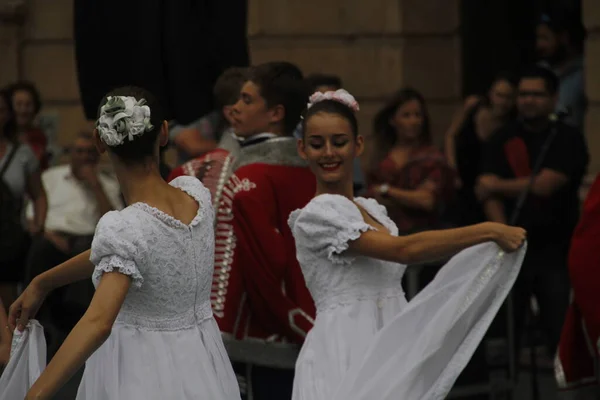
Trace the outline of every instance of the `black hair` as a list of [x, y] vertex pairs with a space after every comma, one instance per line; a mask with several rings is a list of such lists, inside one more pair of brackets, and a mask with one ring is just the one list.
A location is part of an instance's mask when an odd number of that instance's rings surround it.
[[[500, 82], [506, 82], [514, 88], [512, 89], [516, 89], [518, 82], [514, 74], [508, 71], [502, 71], [497, 73], [492, 80], [487, 92], [485, 94], [482, 99], [482, 104], [486, 106], [491, 106], [491, 102], [489, 96], [489, 90], [496, 84]], [[512, 119], [516, 118], [517, 112], [516, 103], [512, 108], [506, 115], [507, 118]], [[475, 107], [470, 111], [474, 113], [477, 107]]]
[[341, 89], [343, 87], [341, 78], [335, 75], [325, 74], [311, 74], [306, 78], [313, 92], [317, 90], [318, 87], [323, 86], [329, 86], [334, 87], [337, 89]]
[[430, 145], [432, 142], [430, 127], [430, 120], [425, 100], [421, 93], [412, 88], [403, 88], [394, 94], [390, 100], [375, 116], [373, 122], [373, 132], [380, 141], [380, 146], [384, 147], [388, 149], [395, 144], [397, 138], [395, 128], [391, 126], [390, 121], [400, 106], [410, 101], [416, 100], [420, 103], [422, 111], [423, 119], [422, 131], [418, 138], [422, 144]]
[[493, 77], [491, 86], [490, 87], [499, 82], [505, 81], [509, 83], [511, 86], [516, 87], [518, 83], [514, 73], [507, 71], [500, 71]]
[[285, 134], [291, 136], [300, 121], [301, 115], [306, 107], [310, 93], [309, 88], [300, 69], [292, 63], [286, 62], [268, 62], [257, 66], [251, 69], [249, 80], [259, 87], [259, 92], [269, 108], [279, 105], [283, 106], [285, 110], [285, 114], [283, 122]]
[[248, 68], [242, 67], [232, 67], [225, 70], [218, 78], [213, 88], [213, 95], [215, 103], [217, 116], [215, 126], [215, 131], [218, 137], [226, 128], [229, 124], [223, 113], [223, 107], [232, 105], [236, 103], [240, 96], [240, 92], [242, 87], [247, 80], [248, 76]]
[[15, 142], [17, 137], [17, 129], [16, 122], [12, 100], [11, 92], [9, 88], [0, 89], [0, 99], [4, 102], [7, 109], [8, 118], [4, 125], [0, 130], [0, 134], [1, 134], [7, 139], [12, 142]]
[[302, 131], [304, 136], [306, 129], [306, 125], [309, 119], [313, 116], [320, 113], [324, 113], [337, 115], [347, 120], [351, 127], [352, 132], [355, 139], [358, 135], [358, 122], [354, 111], [346, 105], [338, 101], [332, 100], [323, 100], [311, 106], [305, 113], [302, 123]]
[[42, 107], [41, 97], [39, 91], [35, 85], [31, 82], [27, 81], [19, 81], [9, 86], [9, 89], [11, 101], [17, 91], [25, 91], [29, 93], [32, 99], [34, 107], [34, 114], [37, 115], [40, 111]]
[[527, 79], [542, 79], [545, 83], [546, 90], [552, 95], [554, 95], [557, 93], [559, 85], [559, 80], [557, 76], [554, 72], [549, 69], [539, 65], [535, 65], [526, 69], [521, 73], [520, 80]]
[[213, 88], [213, 94], [216, 107], [220, 109], [226, 106], [235, 104], [239, 98], [241, 89], [243, 85], [247, 80], [248, 74], [248, 68], [236, 67], [232, 67], [225, 70], [218, 78]]
[[115, 89], [108, 93], [101, 101], [98, 111], [98, 117], [100, 117], [101, 109], [107, 102], [108, 97], [113, 96], [120, 96], [133, 97], [140, 102], [143, 98], [150, 109], [150, 121], [153, 126], [153, 129], [142, 134], [134, 137], [133, 140], [126, 139], [122, 144], [115, 146], [108, 146], [108, 149], [117, 156], [123, 163], [130, 164], [143, 163], [154, 156], [154, 152], [157, 139], [165, 120], [165, 114], [163, 109], [154, 95], [146, 89], [132, 86], [128, 86]]

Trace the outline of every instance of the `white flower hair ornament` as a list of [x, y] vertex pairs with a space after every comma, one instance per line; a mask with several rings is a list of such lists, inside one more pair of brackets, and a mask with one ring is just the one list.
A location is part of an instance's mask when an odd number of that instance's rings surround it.
[[99, 135], [102, 141], [108, 146], [115, 147], [123, 144], [126, 138], [131, 142], [135, 136], [140, 136], [154, 128], [150, 121], [151, 113], [149, 106], [145, 105], [145, 99], [138, 100], [133, 97], [127, 96], [109, 96], [106, 103], [100, 108], [100, 116], [96, 124]]
[[340, 89], [336, 91], [330, 91], [323, 93], [321, 92], [317, 92], [310, 96], [308, 105], [307, 109], [311, 108], [315, 104], [327, 100], [335, 101], [341, 103], [345, 105], [355, 112], [360, 111], [359, 105], [355, 98], [349, 92], [344, 89]]

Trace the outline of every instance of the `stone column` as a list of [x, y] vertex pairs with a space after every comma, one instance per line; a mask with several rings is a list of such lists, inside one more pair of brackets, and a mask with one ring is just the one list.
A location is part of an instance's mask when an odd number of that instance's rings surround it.
[[584, 23], [588, 32], [588, 37], [586, 45], [586, 60], [585, 67], [586, 91], [589, 101], [586, 122], [586, 134], [591, 157], [589, 172], [592, 174], [600, 173], [600, 2], [597, 0], [582, 0]]
[[356, 96], [361, 105], [359, 116], [362, 134], [368, 136], [371, 132], [372, 117], [389, 95], [404, 85], [409, 85], [421, 91], [427, 99], [432, 121], [433, 135], [437, 144], [441, 144], [444, 132], [460, 98], [461, 88], [460, 44], [458, 31], [459, 19], [459, 0], [453, 0], [284, 0], [252, 0], [250, 4], [249, 29], [252, 64], [279, 59], [294, 62], [307, 74], [315, 72], [338, 74], [343, 79], [346, 89]]
[[57, 114], [59, 123], [58, 127], [57, 144], [61, 146], [70, 144], [76, 134], [87, 125], [80, 102], [80, 96], [78, 86], [74, 55], [73, 36], [73, 0], [28, 0], [28, 12], [24, 35], [25, 40], [22, 49], [22, 69], [20, 73], [20, 77], [34, 82], [40, 91], [43, 102], [43, 113]]
[[19, 55], [19, 50], [21, 42], [23, 15], [24, 8], [22, 2], [11, 0], [0, 0], [0, 53], [2, 56], [2, 60], [0, 64], [0, 87], [4, 87], [13, 82], [18, 78]]

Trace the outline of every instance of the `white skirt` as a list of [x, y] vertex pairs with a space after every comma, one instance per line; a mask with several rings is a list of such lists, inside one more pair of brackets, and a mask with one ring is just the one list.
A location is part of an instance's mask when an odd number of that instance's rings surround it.
[[0, 400], [7, 400], [24, 399], [29, 389], [41, 374], [46, 365], [46, 345], [43, 328], [36, 320], [30, 320], [26, 328], [22, 333], [17, 330], [13, 333], [13, 340], [11, 350], [10, 360], [0, 378]]
[[[496, 244], [486, 243], [465, 250], [455, 256], [439, 271], [434, 280], [406, 305], [401, 298], [390, 298], [391, 308], [398, 310], [396, 316], [386, 317], [386, 324], [375, 333], [359, 326], [340, 329], [333, 328], [331, 318], [317, 319], [298, 361], [293, 400], [444, 400], [460, 374], [470, 359], [510, 291], [517, 277], [526, 251], [525, 247], [512, 254], [503, 253]], [[368, 311], [355, 309], [352, 315], [368, 315]], [[320, 322], [327, 324], [327, 329], [319, 329]], [[360, 344], [349, 349], [345, 343]], [[364, 309], [369, 304], [359, 304]], [[343, 330], [338, 338], [334, 335]]]
[[[173, 399], [190, 400], [240, 400], [239, 387], [222, 341], [220, 332], [213, 317], [199, 323], [197, 327], [173, 331], [152, 331], [116, 324], [106, 342], [87, 360], [76, 400], [155, 400]], [[46, 357], [43, 333], [38, 323], [21, 342], [7, 368], [8, 373], [0, 382], [0, 400], [13, 400], [23, 397], [43, 369]], [[12, 390], [9, 395], [4, 395], [7, 389]], [[31, 370], [32, 365], [38, 368]]]

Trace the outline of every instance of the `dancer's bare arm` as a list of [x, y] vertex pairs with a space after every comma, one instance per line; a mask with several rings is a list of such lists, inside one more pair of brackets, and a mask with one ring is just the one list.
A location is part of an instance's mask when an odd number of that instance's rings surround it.
[[37, 276], [36, 278], [40, 286], [45, 290], [50, 291], [63, 286], [86, 279], [88, 279], [92, 276], [94, 269], [94, 265], [90, 260], [91, 250], [87, 250], [59, 265]]
[[91, 251], [88, 250], [57, 266], [35, 277], [25, 290], [11, 306], [9, 312], [8, 323], [12, 331], [17, 327], [22, 331], [25, 327], [30, 318], [34, 317], [47, 294], [57, 288], [92, 277], [94, 266], [90, 260]]
[[374, 258], [406, 264], [412, 264], [438, 260], [451, 256], [466, 248], [488, 241], [494, 241], [506, 251], [515, 251], [521, 246], [525, 239], [525, 231], [521, 228], [511, 227], [501, 224], [490, 222], [483, 223], [462, 228], [451, 229], [423, 232], [411, 235], [397, 237], [378, 231], [366, 231], [357, 239], [349, 243], [349, 249], [355, 253]]
[[102, 344], [110, 335], [112, 327], [124, 301], [131, 284], [131, 278], [118, 272], [110, 272], [103, 275], [88, 309], [82, 318], [73, 329], [47, 367], [29, 391], [27, 399], [51, 399], [55, 394]]

